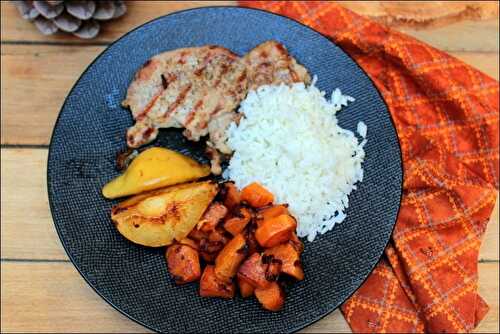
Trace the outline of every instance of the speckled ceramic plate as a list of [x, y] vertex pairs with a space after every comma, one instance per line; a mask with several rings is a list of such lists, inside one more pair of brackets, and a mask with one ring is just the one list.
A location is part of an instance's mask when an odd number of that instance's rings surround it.
[[[55, 225], [68, 256], [85, 279], [105, 300], [121, 312], [142, 325], [161, 332], [291, 332], [303, 328], [334, 310], [357, 289], [377, 263], [390, 237], [400, 204], [402, 174], [400, 151], [396, 133], [384, 102], [371, 81], [348, 55], [322, 35], [290, 19], [259, 10], [231, 7], [211, 7], [178, 12], [162, 17], [133, 30], [107, 48], [84, 72], [67, 97], [53, 132], [48, 163], [48, 188], [51, 209]], [[110, 219], [110, 208], [117, 202], [104, 199], [101, 195], [101, 187], [117, 174], [114, 165], [116, 153], [125, 148], [125, 131], [132, 123], [131, 113], [121, 107], [120, 103], [135, 72], [149, 57], [164, 51], [185, 47], [218, 44], [242, 55], [263, 41], [272, 39], [282, 42], [296, 58], [318, 77], [317, 87], [329, 93], [336, 87], [357, 99], [337, 115], [341, 126], [355, 131], [358, 120], [363, 120], [368, 126], [364, 180], [351, 196], [347, 219], [332, 231], [305, 245], [303, 260], [306, 279], [288, 288], [286, 303], [282, 311], [275, 313], [263, 311], [254, 299], [244, 300], [238, 297], [231, 301], [199, 298], [197, 283], [175, 286], [167, 271], [162, 249], [152, 249], [134, 245], [123, 238], [115, 229]], [[203, 160], [203, 145], [188, 143], [177, 130], [161, 130], [159, 139], [153, 144], [169, 147]]]

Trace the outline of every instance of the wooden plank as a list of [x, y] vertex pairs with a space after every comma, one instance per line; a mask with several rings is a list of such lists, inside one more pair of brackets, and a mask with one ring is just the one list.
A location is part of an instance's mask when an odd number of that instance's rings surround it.
[[[25, 45], [3, 45], [1, 55], [2, 66], [1, 71], [1, 110], [2, 114], [1, 127], [1, 144], [48, 144], [54, 123], [65, 98], [73, 84], [88, 65], [106, 47], [97, 46]], [[498, 53], [484, 53], [460, 52], [451, 54], [497, 79], [499, 74], [499, 62]]]
[[49, 208], [46, 184], [46, 167], [48, 150], [31, 149], [1, 149], [2, 158], [1, 169], [1, 250], [2, 258], [13, 259], [37, 259], [66, 260], [67, 256], [59, 240], [53, 224]]
[[66, 96], [78, 77], [104, 47], [87, 46], [83, 47], [31, 45], [27, 46], [11, 45], [3, 45], [1, 57], [1, 111], [2, 115], [1, 132], [1, 144], [48, 144], [54, 123]]
[[474, 51], [497, 52], [499, 48], [498, 40], [499, 32], [499, 24], [498, 19], [499, 11], [498, 4], [490, 1], [449, 1], [445, 2], [439, 1], [338, 1], [341, 5], [362, 15], [367, 16], [385, 25], [413, 36], [439, 49], [447, 51]]
[[[115, 310], [100, 298], [84, 281], [70, 263], [1, 262], [1, 286], [2, 290], [1, 301], [1, 332], [8, 332], [105, 332], [116, 333], [123, 332], [143, 332], [147, 330], [128, 319]], [[481, 295], [485, 298], [490, 306], [490, 311], [475, 332], [498, 332], [498, 322], [499, 302], [497, 297], [499, 289], [499, 263], [481, 263], [480, 268], [479, 283]], [[348, 326], [338, 310], [318, 322], [302, 331], [308, 333], [337, 332], [349, 332]]]
[[113, 333], [138, 333], [148, 331], [143, 327], [130, 320], [115, 310], [97, 295], [91, 287], [87, 285], [71, 263], [23, 263], [1, 262], [1, 269], [1, 332], [90, 332]]
[[[1, 180], [1, 250], [2, 258], [15, 259], [36, 259], [65, 260], [67, 257], [60, 243], [54, 228], [49, 210], [46, 187], [46, 173], [47, 149], [2, 149]], [[498, 261], [499, 231], [498, 200], [496, 208], [492, 216], [483, 241], [479, 259], [489, 261]]]
[[498, 18], [482, 21], [471, 21], [467, 20], [444, 26], [428, 29], [418, 29], [406, 27], [397, 28], [400, 31], [410, 35], [439, 49], [444, 51], [463, 52], [471, 51], [478, 52], [499, 52], [499, 23]]
[[[473, 20], [466, 16], [462, 17], [443, 26], [425, 25], [408, 26], [402, 25], [398, 17], [405, 12], [403, 5], [398, 15], [391, 17], [383, 22], [422, 40], [440, 49], [448, 51], [473, 51], [498, 52], [498, 13], [495, 18], [487, 17], [483, 21]], [[210, 5], [235, 5], [237, 1], [191, 1], [187, 2], [175, 1], [155, 1], [153, 5], [151, 2], [128, 2], [128, 13], [123, 17], [115, 21], [106, 22], [100, 35], [89, 43], [114, 41], [125, 33], [138, 26], [157, 17], [179, 10]], [[44, 36], [37, 31], [33, 24], [21, 18], [12, 4], [2, 1], [1, 5], [2, 21], [1, 19], [2, 42], [22, 41], [88, 43], [89, 41], [79, 39], [71, 35], [59, 33], [52, 36]], [[377, 5], [373, 5], [361, 2], [343, 2], [343, 5], [354, 11], [377, 19], [386, 14], [385, 9]], [[419, 3], [418, 7], [433, 7], [433, 4]], [[414, 3], [407, 5], [410, 11], [415, 7]]]
[[235, 5], [236, 1], [132, 1], [127, 1], [127, 13], [122, 17], [118, 19], [105, 22], [99, 35], [94, 40], [83, 40], [69, 34], [64, 34], [59, 32], [51, 36], [45, 36], [40, 33], [32, 23], [21, 18], [14, 5], [6, 1], [1, 1], [1, 21], [2, 41], [10, 42], [14, 41], [59, 42], [82, 43], [80, 44], [95, 43], [108, 43], [113, 41], [134, 28], [158, 17], [177, 11], [198, 7], [208, 6]]

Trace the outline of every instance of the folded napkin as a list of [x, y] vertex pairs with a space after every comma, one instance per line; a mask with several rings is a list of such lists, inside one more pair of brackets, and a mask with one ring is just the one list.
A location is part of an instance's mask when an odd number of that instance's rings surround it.
[[241, 1], [240, 5], [263, 9], [293, 18], [329, 37], [358, 63], [372, 79], [386, 102], [397, 129], [403, 156], [404, 190], [400, 211], [392, 237], [384, 256], [366, 281], [342, 307], [342, 311], [353, 332], [467, 332], [475, 328], [488, 311], [488, 306], [478, 294], [478, 252], [483, 235], [495, 202], [499, 181], [499, 86], [498, 82], [449, 55], [410, 37], [381, 25], [330, 2], [295, 2]]

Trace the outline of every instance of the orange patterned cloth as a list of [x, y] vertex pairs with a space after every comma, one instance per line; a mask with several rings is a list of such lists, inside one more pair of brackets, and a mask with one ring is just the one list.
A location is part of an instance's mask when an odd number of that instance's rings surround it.
[[354, 332], [467, 332], [475, 328], [488, 311], [488, 306], [478, 294], [478, 250], [495, 202], [499, 181], [499, 83], [491, 78], [449, 55], [412, 38], [369, 20], [335, 4], [326, 2], [295, 2], [241, 1], [240, 5], [263, 9], [294, 18], [329, 37], [355, 60], [370, 76], [386, 101], [396, 126], [402, 149], [404, 174], [404, 192], [399, 215], [392, 237], [384, 256], [366, 281], [342, 307], [342, 312]]

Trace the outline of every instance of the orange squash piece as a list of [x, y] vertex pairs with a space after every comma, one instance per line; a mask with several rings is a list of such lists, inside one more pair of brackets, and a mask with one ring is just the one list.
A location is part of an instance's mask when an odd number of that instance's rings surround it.
[[219, 280], [215, 274], [214, 267], [213, 265], [207, 265], [204, 271], [200, 281], [200, 288], [199, 292], [201, 297], [216, 297], [229, 299], [234, 297], [235, 289], [233, 282], [226, 282]]
[[243, 279], [239, 277], [238, 278], [237, 280], [241, 296], [244, 298], [247, 298], [253, 295], [255, 289], [253, 286]]
[[225, 221], [223, 226], [224, 226], [225, 231], [226, 230], [234, 236], [242, 232], [250, 221], [252, 217], [252, 213], [249, 208], [241, 207], [238, 212], [237, 215]]
[[240, 205], [241, 200], [241, 196], [240, 192], [237, 188], [233, 182], [228, 182], [224, 183], [222, 191], [223, 195], [223, 203], [229, 210], [233, 210], [235, 208]]
[[288, 208], [288, 204], [278, 204], [280, 205], [276, 205], [264, 208], [258, 211], [256, 218], [256, 222], [259, 227], [263, 221], [276, 217], [283, 214], [289, 214]]
[[197, 229], [202, 231], [208, 233], [214, 230], [221, 219], [225, 217], [228, 211], [226, 207], [220, 203], [215, 202], [210, 205], [201, 218], [197, 225]]
[[262, 247], [267, 248], [273, 247], [279, 244], [287, 241], [291, 238], [292, 234], [295, 230], [297, 225], [295, 219], [289, 215], [282, 215], [263, 221], [261, 225], [257, 228], [255, 232], [255, 236], [257, 240]]
[[298, 280], [304, 280], [304, 274], [300, 260], [300, 254], [293, 246], [290, 242], [288, 242], [265, 250], [264, 256], [270, 256], [274, 259], [281, 260], [281, 272], [293, 277]]
[[241, 263], [245, 258], [247, 254], [247, 249], [246, 240], [243, 234], [238, 234], [226, 244], [219, 254], [215, 260], [215, 273], [220, 280], [225, 281], [229, 281], [237, 274], [238, 268]]
[[266, 273], [267, 265], [262, 262], [262, 256], [257, 253], [253, 253], [240, 267], [238, 273], [238, 278], [245, 280], [248, 283], [257, 288], [266, 288], [270, 286], [271, 282], [266, 279]]
[[272, 204], [274, 200], [273, 194], [266, 189], [257, 182], [253, 182], [247, 186], [242, 189], [241, 194], [241, 201], [245, 201], [251, 206], [255, 208], [260, 208]]
[[195, 281], [200, 278], [201, 271], [198, 253], [196, 250], [189, 246], [180, 244], [174, 244], [167, 248], [166, 255], [168, 269], [176, 284], [183, 284]]
[[285, 295], [282, 289], [277, 282], [272, 282], [270, 286], [264, 289], [260, 288], [255, 289], [254, 293], [257, 299], [260, 303], [264, 309], [275, 312], [280, 310], [283, 306], [285, 301]]

